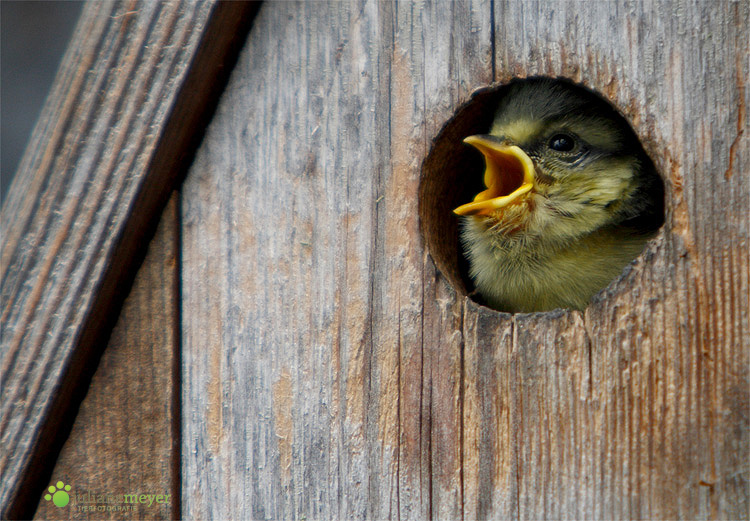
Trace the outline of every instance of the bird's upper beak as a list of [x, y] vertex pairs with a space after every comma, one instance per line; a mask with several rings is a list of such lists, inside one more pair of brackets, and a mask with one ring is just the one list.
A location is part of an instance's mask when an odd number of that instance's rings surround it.
[[529, 192], [533, 186], [534, 176], [534, 164], [527, 154], [518, 146], [501, 144], [493, 136], [481, 135], [475, 135], [465, 138], [464, 142], [475, 147], [485, 156], [486, 168], [484, 176], [484, 182], [487, 188], [475, 196], [473, 202], [465, 204], [453, 210], [455, 214], [462, 215], [487, 215], [496, 210], [510, 204]]

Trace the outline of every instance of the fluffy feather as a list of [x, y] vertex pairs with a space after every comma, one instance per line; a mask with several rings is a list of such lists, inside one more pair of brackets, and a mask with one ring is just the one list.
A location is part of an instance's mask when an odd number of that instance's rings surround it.
[[501, 310], [517, 312], [541, 311], [562, 307], [583, 309], [594, 294], [605, 287], [635, 258], [663, 222], [663, 185], [629, 125], [608, 103], [585, 90], [568, 83], [546, 79], [533, 79], [514, 83], [499, 104], [489, 137], [501, 144], [518, 146], [531, 158], [536, 172], [532, 190], [514, 203], [486, 214], [463, 216], [462, 240], [470, 265], [470, 272], [478, 291], [491, 306]]

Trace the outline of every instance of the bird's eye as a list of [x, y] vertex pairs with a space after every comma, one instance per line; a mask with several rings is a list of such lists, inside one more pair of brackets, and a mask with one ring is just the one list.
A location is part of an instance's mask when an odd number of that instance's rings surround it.
[[574, 138], [569, 135], [565, 134], [556, 134], [550, 139], [549, 143], [549, 147], [555, 151], [564, 152], [568, 152], [572, 150], [575, 146], [575, 142]]

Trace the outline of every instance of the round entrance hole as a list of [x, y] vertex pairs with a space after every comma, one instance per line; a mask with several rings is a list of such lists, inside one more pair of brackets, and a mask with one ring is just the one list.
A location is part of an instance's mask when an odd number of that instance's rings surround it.
[[[504, 85], [488, 87], [476, 91], [468, 101], [458, 108], [454, 115], [443, 127], [433, 141], [433, 146], [423, 163], [419, 195], [419, 210], [423, 235], [427, 248], [438, 268], [460, 295], [470, 295], [473, 300], [501, 311], [523, 311], [489, 303], [477, 289], [470, 275], [470, 264], [460, 239], [461, 219], [453, 210], [474, 200], [475, 196], [489, 188], [484, 184], [485, 158], [477, 149], [464, 143], [464, 139], [470, 136], [489, 134], [499, 106], [505, 96], [512, 92], [517, 83], [539, 82], [542, 78], [516, 79]], [[643, 218], [628, 219], [628, 223], [654, 233], [664, 222], [664, 185], [631, 126], [616, 108], [602, 96], [569, 80], [545, 78], [545, 81], [558, 83], [575, 97], [585, 100], [587, 106], [594, 107], [611, 120], [642, 166], [642, 170], [649, 170], [653, 178], [648, 187], [650, 201], [648, 215]], [[599, 288], [603, 289], [623, 272], [627, 262], [618, 268], [618, 273]], [[546, 172], [534, 161], [535, 172], [542, 182]], [[559, 307], [577, 307], [573, 306], [553, 306], [533, 311], [546, 311]], [[558, 150], [561, 145], [558, 136], [554, 136]]]

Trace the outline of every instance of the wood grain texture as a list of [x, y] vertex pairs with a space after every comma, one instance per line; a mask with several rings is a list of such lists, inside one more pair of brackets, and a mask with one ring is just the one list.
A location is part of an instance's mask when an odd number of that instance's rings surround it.
[[2, 210], [2, 262], [0, 266], [2, 316], [0, 380], [4, 388], [0, 407], [0, 517], [31, 517], [64, 434], [110, 330], [159, 215], [192, 152], [191, 147], [203, 129], [236, 39], [243, 40], [249, 14], [255, 7], [250, 3], [114, 1], [87, 4], [54, 86]]
[[[180, 381], [176, 378], [179, 296], [177, 281], [178, 226], [178, 197], [173, 195], [162, 216], [161, 222], [138, 273], [78, 413], [72, 430], [59, 456], [50, 483], [61, 481], [72, 486], [70, 505], [61, 509], [41, 497], [34, 519], [66, 520], [141, 519], [179, 519], [179, 413], [176, 409]], [[134, 502], [124, 494], [151, 494], [151, 503]], [[161, 504], [154, 498], [162, 495]]]
[[576, 312], [509, 316], [468, 305], [464, 319], [466, 370], [465, 460], [474, 455], [479, 464], [467, 469], [466, 489], [485, 490], [465, 505], [468, 518], [516, 517], [523, 519], [555, 518], [748, 519], [750, 503], [750, 438], [748, 421], [750, 406], [750, 277], [748, 234], [750, 227], [750, 152], [746, 127], [750, 5], [739, 2], [531, 2], [496, 2], [496, 69], [500, 83], [514, 76], [544, 75], [568, 77], [608, 95], [631, 121], [667, 183], [667, 217], [664, 229], [643, 255], [582, 314]]
[[[735, 2], [531, 2], [265, 4], [185, 184], [183, 204], [184, 469], [183, 514], [190, 518], [251, 517], [255, 519], [510, 518], [748, 518], [749, 298], [748, 234], [750, 206], [750, 157], [747, 144], [748, 4]], [[632, 123], [667, 182], [667, 223], [645, 253], [586, 310], [512, 316], [477, 306], [437, 272], [418, 232], [419, 167], [440, 127], [476, 87], [534, 73], [570, 77], [610, 97]]]
[[[461, 512], [460, 303], [437, 275], [420, 242], [416, 200], [420, 162], [427, 152], [431, 137], [473, 86], [490, 81], [490, 2], [450, 4], [423, 9], [411, 4], [329, 2], [264, 4], [231, 82], [184, 186], [183, 219], [184, 456], [184, 515], [189, 518], [329, 519], [458, 517]], [[440, 69], [429, 65], [439, 55]]]

